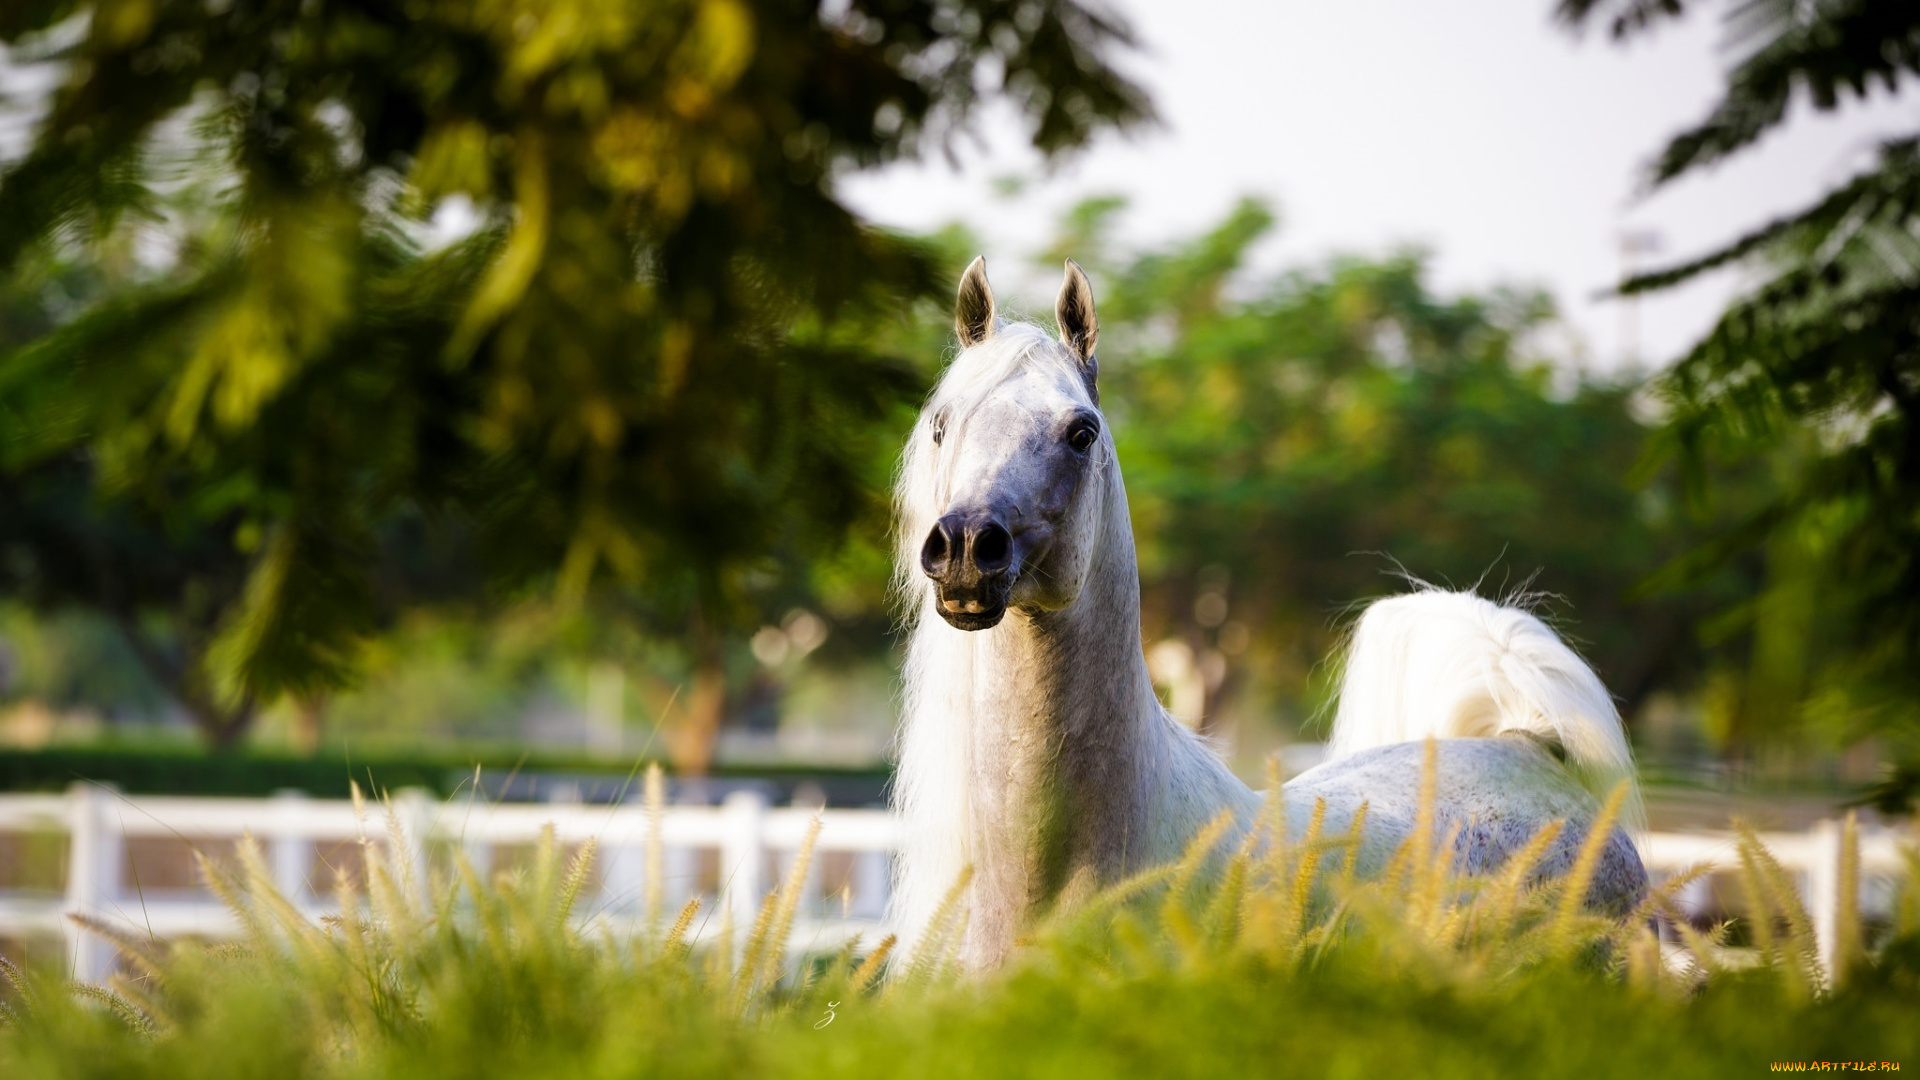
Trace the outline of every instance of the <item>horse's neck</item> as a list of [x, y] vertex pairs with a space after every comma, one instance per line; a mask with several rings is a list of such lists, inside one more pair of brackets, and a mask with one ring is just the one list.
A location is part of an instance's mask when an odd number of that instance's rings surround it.
[[1146, 763], [1152, 760], [1164, 725], [1140, 651], [1137, 597], [1096, 566], [1086, 591], [1069, 610], [1030, 616], [1012, 612], [995, 633], [986, 662], [975, 669], [976, 704], [970, 751], [977, 881], [988, 892], [1001, 885], [1040, 895], [1057, 891], [1070, 873], [1088, 865], [1104, 877], [1122, 869], [1129, 836], [1147, 810]]
[[1255, 798], [1206, 747], [1165, 713], [1156, 698], [1141, 650], [1137, 563], [1117, 473], [1109, 501], [1111, 516], [1082, 593], [1067, 610], [1031, 615], [1011, 612], [1001, 626], [981, 636], [965, 691], [973, 696], [966, 763], [970, 801], [968, 851], [975, 873], [967, 951], [970, 962], [989, 965], [1005, 952], [1029, 917], [1070, 883], [1100, 884], [1173, 857], [1199, 827], [1224, 808], [1246, 809]]

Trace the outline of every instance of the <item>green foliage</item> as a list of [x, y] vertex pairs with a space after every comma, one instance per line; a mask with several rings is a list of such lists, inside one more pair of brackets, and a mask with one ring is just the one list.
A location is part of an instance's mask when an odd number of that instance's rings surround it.
[[[400, 6], [253, 0], [9, 4], [0, 33], [14, 60], [38, 63], [57, 83], [31, 149], [0, 174], [0, 273], [95, 275], [90, 301], [52, 326], [9, 325], [0, 349], [0, 539], [37, 603], [88, 606], [131, 621], [156, 610], [175, 620], [172, 688], [220, 743], [236, 738], [258, 703], [337, 688], [353, 674], [359, 642], [400, 608], [453, 592], [468, 599], [546, 588], [576, 604], [605, 581], [635, 587], [668, 618], [710, 637], [751, 618], [753, 578], [772, 559], [816, 556], [874, 510], [868, 468], [892, 444], [895, 414], [923, 385], [913, 362], [871, 345], [872, 331], [912, 299], [940, 291], [926, 249], [863, 227], [832, 193], [837, 173], [917, 153], [963, 133], [982, 101], [1010, 102], [1040, 150], [1051, 154], [1148, 115], [1141, 93], [1107, 62], [1129, 39], [1121, 24], [1072, 0], [857, 3], [839, 8], [739, 0], [581, 0], [539, 5], [435, 0]], [[455, 203], [472, 208], [473, 230], [449, 241], [425, 224]]]
[[[476, 766], [490, 776], [506, 777], [517, 772], [547, 772], [620, 781], [630, 778], [638, 763], [552, 753], [529, 753], [508, 749], [455, 752], [378, 753], [307, 756], [250, 750], [211, 755], [197, 749], [84, 746], [34, 750], [0, 749], [0, 790], [15, 792], [56, 792], [82, 781], [110, 784], [128, 794], [260, 797], [295, 789], [321, 798], [344, 798], [352, 783], [376, 783], [383, 790], [418, 788], [448, 797], [472, 786]], [[843, 782], [873, 797], [887, 777], [880, 770], [758, 767], [747, 771], [722, 768], [711, 770], [714, 776], [750, 776], [782, 783], [815, 782], [831, 790]]]
[[[1872, 164], [1810, 207], [1765, 225], [1705, 255], [1625, 283], [1626, 293], [1662, 289], [1724, 265], [1745, 263], [1765, 275], [1658, 384], [1670, 416], [1656, 452], [1684, 463], [1696, 505], [1712, 497], [1733, 525], [1666, 572], [1659, 585], [1684, 586], [1739, 558], [1764, 560], [1767, 582], [1756, 598], [1721, 619], [1721, 634], [1743, 629], [1751, 639], [1752, 670], [1741, 707], [1748, 727], [1781, 731], [1812, 726], [1843, 742], [1879, 735], [1902, 765], [1880, 794], [1891, 809], [1920, 793], [1911, 779], [1920, 750], [1920, 420], [1920, 138], [1885, 140]], [[1702, 122], [1672, 139], [1647, 176], [1651, 188], [1690, 174], [1751, 146], [1784, 121], [1796, 101], [1828, 113], [1876, 92], [1899, 93], [1920, 73], [1920, 11], [1913, 4], [1859, 0], [1811, 5], [1749, 0], [1727, 9], [1727, 39], [1734, 58], [1721, 99]], [[1682, 2], [1565, 0], [1559, 13], [1572, 24], [1604, 16], [1623, 37], [1683, 8]], [[1704, 482], [1731, 464], [1770, 475], [1763, 495]]]
[[[421, 883], [397, 851], [401, 824], [368, 829], [366, 887], [338, 889], [347, 914], [316, 925], [277, 895], [257, 847], [243, 845], [236, 864], [204, 864], [245, 930], [235, 945], [164, 944], [108, 928], [129, 969], [106, 986], [68, 993], [50, 979], [10, 970], [0, 1062], [9, 1077], [553, 1076], [1246, 1075], [1290, 1065], [1361, 1075], [1542, 1076], [1747, 1075], [1780, 1060], [1910, 1061], [1920, 1047], [1910, 1016], [1920, 983], [1911, 943], [1920, 923], [1901, 922], [1892, 941], [1827, 974], [1812, 959], [1791, 883], [1749, 837], [1740, 851], [1765, 925], [1783, 929], [1752, 967], [1727, 966], [1710, 936], [1691, 932], [1692, 950], [1667, 962], [1642, 920], [1613, 921], [1582, 912], [1583, 880], [1527, 883], [1527, 864], [1485, 880], [1449, 877], [1446, 839], [1427, 833], [1405, 847], [1384, 879], [1356, 882], [1342, 865], [1353, 838], [1306, 832], [1296, 844], [1263, 843], [1264, 831], [1232, 853], [1212, 853], [1222, 827], [1198, 837], [1181, 865], [1149, 872], [1054, 913], [1008, 970], [972, 981], [890, 956], [890, 942], [819, 958], [790, 953], [784, 936], [809, 854], [803, 846], [788, 886], [772, 896], [738, 955], [724, 932], [696, 943], [697, 902], [670, 924], [656, 910], [630, 936], [573, 907], [593, 850], [566, 856], [548, 834], [528, 865], [484, 883], [460, 860]], [[1270, 807], [1264, 829], [1285, 828]]]

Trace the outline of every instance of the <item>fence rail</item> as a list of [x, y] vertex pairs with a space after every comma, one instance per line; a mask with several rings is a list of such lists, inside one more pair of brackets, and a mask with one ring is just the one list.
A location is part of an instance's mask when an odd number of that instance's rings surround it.
[[[279, 890], [312, 917], [332, 912], [332, 870], [356, 855], [363, 834], [384, 846], [388, 832], [378, 813], [364, 822], [350, 802], [312, 799], [293, 792], [269, 799], [126, 797], [100, 785], [76, 784], [64, 795], [0, 795], [0, 837], [64, 833], [66, 856], [64, 890], [33, 892], [0, 886], [0, 938], [62, 937], [74, 978], [103, 979], [116, 962], [111, 944], [78, 928], [67, 916], [78, 913], [157, 937], [226, 937], [239, 931], [228, 910], [205, 888], [138, 880], [141, 845], [171, 844], [177, 859], [189, 844], [212, 852], [249, 834], [261, 844]], [[856, 933], [875, 941], [884, 931], [890, 859], [903, 840], [900, 822], [883, 810], [824, 810], [772, 807], [762, 792], [734, 791], [720, 806], [668, 806], [660, 824], [664, 862], [661, 892], [670, 912], [697, 894], [717, 901], [702, 932], [750, 922], [762, 899], [778, 883], [815, 814], [823, 820], [806, 896], [791, 942], [795, 948], [833, 947]], [[599, 871], [580, 903], [581, 918], [618, 935], [638, 928], [646, 893], [645, 852], [651, 817], [645, 807], [438, 801], [421, 792], [403, 790], [392, 799], [408, 863], [421, 871], [457, 847], [484, 876], [551, 827], [560, 845], [597, 841]], [[1839, 824], [1828, 820], [1803, 833], [1766, 833], [1760, 838], [1783, 867], [1798, 875], [1823, 951], [1834, 941], [1839, 901]], [[1735, 838], [1725, 833], [1655, 833], [1643, 845], [1644, 860], [1655, 881], [1695, 864], [1737, 866]], [[1862, 878], [1895, 879], [1905, 867], [1893, 833], [1873, 830], [1861, 836]], [[1704, 879], [1682, 894], [1682, 905], [1700, 912], [1714, 902]]]
[[[115, 959], [112, 945], [75, 925], [67, 916], [78, 913], [154, 938], [234, 936], [240, 926], [210, 890], [140, 882], [138, 863], [142, 843], [167, 842], [176, 863], [194, 846], [212, 854], [248, 835], [260, 843], [279, 892], [312, 917], [333, 912], [332, 871], [357, 869], [362, 836], [383, 847], [390, 842], [383, 813], [375, 807], [364, 821], [351, 802], [311, 799], [294, 792], [267, 799], [126, 797], [99, 785], [75, 784], [66, 795], [0, 795], [0, 835], [66, 834], [65, 887], [59, 894], [0, 888], [0, 938], [63, 937], [74, 978], [93, 980], [110, 973]], [[822, 820], [806, 897], [790, 939], [795, 948], [833, 947], [858, 933], [874, 941], [883, 931], [891, 854], [900, 842], [898, 821], [884, 811], [775, 808], [760, 791], [736, 791], [717, 806], [672, 805], [663, 809], [659, 831], [664, 860], [661, 890], [669, 915], [696, 894], [718, 902], [696, 926], [696, 936], [750, 923], [762, 899], [784, 874], [815, 815]], [[559, 845], [596, 841], [598, 873], [577, 906], [583, 920], [620, 936], [639, 928], [647, 889], [645, 855], [651, 816], [645, 807], [441, 802], [419, 791], [401, 791], [391, 800], [409, 865], [422, 872], [439, 856], [457, 847], [483, 875], [551, 828]], [[823, 881], [823, 864], [834, 863], [834, 881]]]

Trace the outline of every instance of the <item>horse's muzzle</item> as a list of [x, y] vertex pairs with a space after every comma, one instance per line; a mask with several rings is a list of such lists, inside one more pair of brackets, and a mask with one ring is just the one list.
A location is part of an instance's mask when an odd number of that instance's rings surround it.
[[1013, 536], [992, 512], [955, 512], [943, 516], [931, 529], [921, 549], [921, 567], [937, 588], [935, 607], [943, 619], [956, 628], [969, 631], [990, 629], [1003, 619], [1017, 572]]

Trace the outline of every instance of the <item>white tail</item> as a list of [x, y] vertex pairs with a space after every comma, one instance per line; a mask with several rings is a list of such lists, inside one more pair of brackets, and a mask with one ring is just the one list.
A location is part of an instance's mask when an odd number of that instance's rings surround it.
[[1622, 779], [1631, 784], [1620, 822], [1632, 833], [1641, 830], [1644, 820], [1630, 751], [1620, 717], [1604, 685], [1590, 667], [1542, 621], [1530, 613], [1491, 602], [1471, 593], [1430, 589], [1376, 601], [1365, 610], [1348, 647], [1337, 712], [1329, 742], [1329, 761], [1378, 746], [1424, 739], [1482, 737], [1514, 732], [1532, 733], [1563, 751], [1566, 766], [1586, 787], [1603, 800]]

